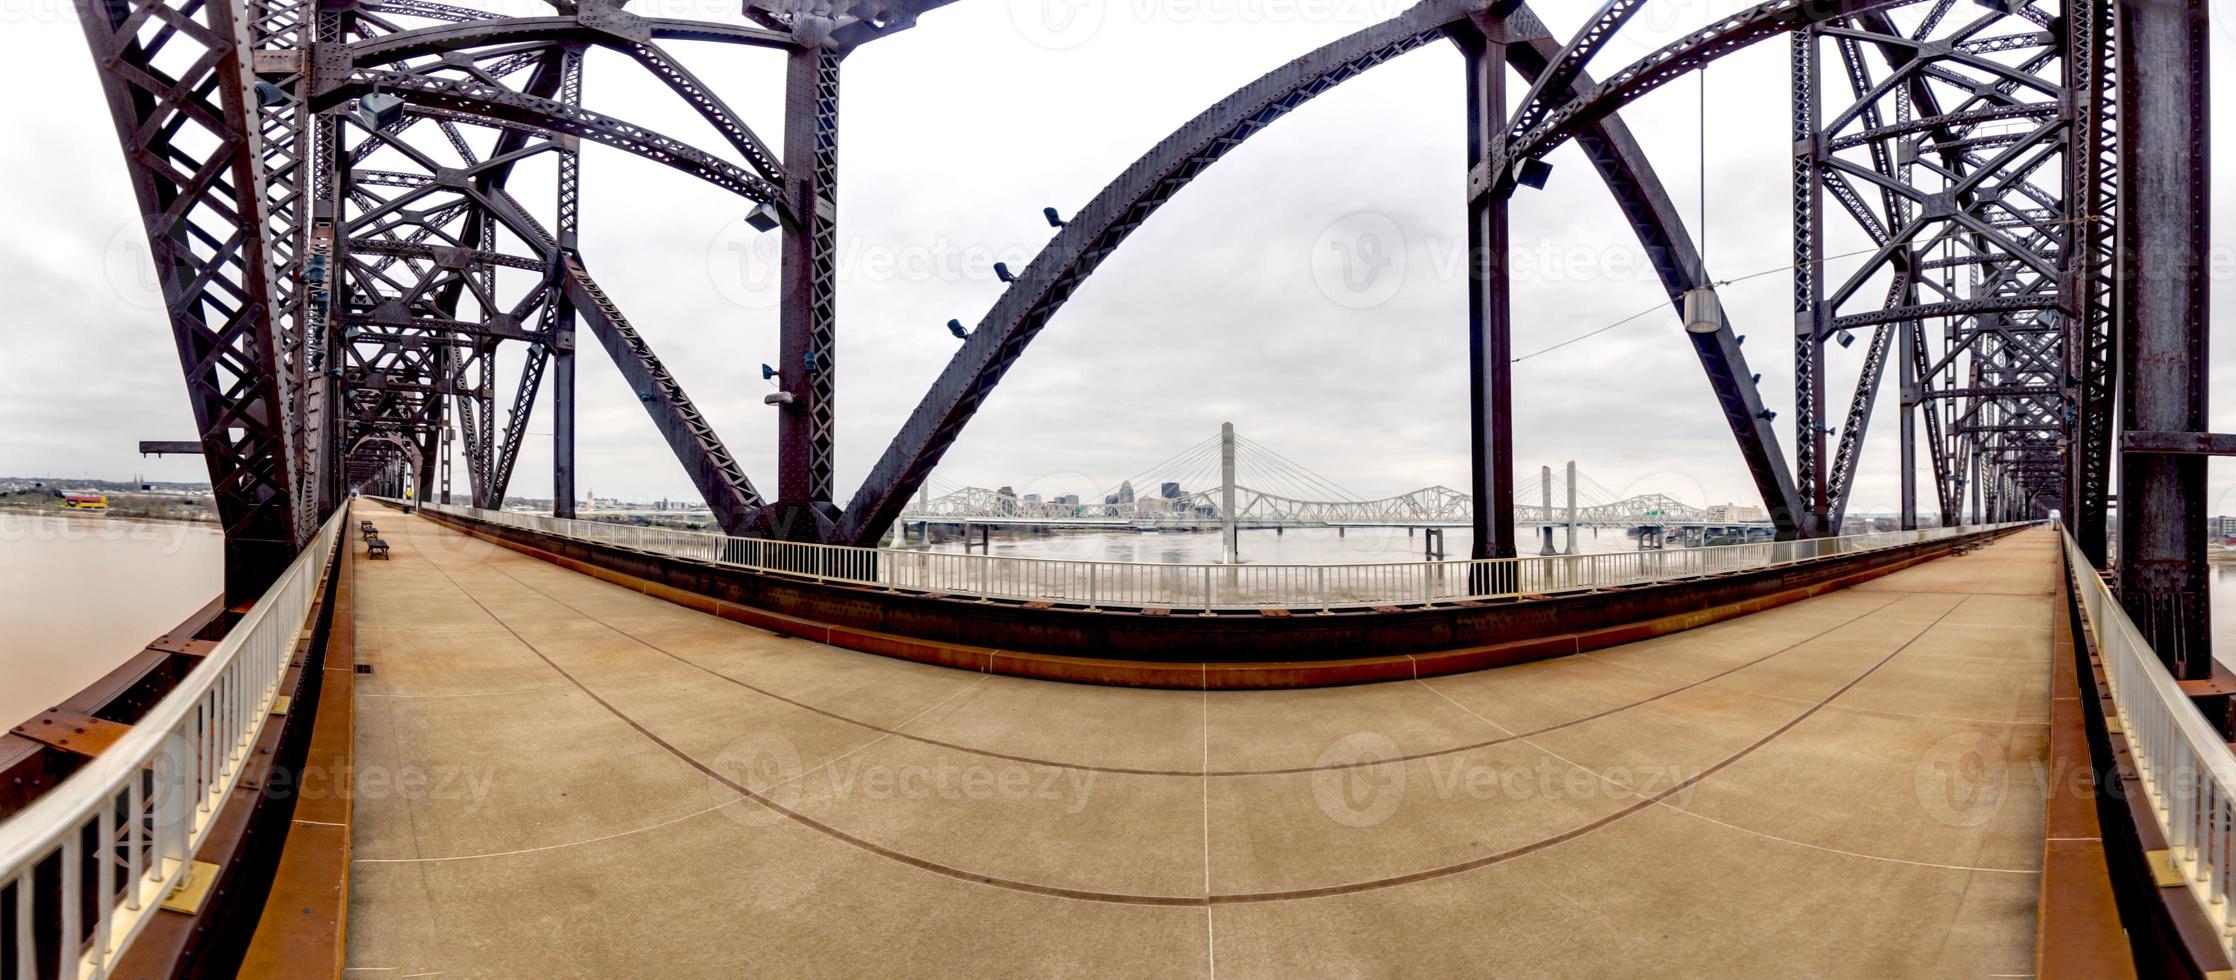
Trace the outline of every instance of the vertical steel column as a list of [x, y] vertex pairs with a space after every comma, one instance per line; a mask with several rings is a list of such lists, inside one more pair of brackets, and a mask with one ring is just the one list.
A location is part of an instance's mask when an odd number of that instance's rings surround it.
[[792, 217], [784, 226], [780, 322], [780, 383], [793, 400], [778, 411], [779, 480], [774, 531], [780, 539], [818, 541], [828, 537], [837, 509], [832, 505], [835, 477], [835, 309], [838, 126], [841, 53], [811, 44], [789, 52], [784, 163], [786, 201]]
[[1227, 422], [1222, 424], [1221, 441], [1221, 504], [1223, 551], [1223, 561], [1230, 565], [1239, 564], [1239, 557], [1236, 506], [1236, 443], [1233, 423]]
[[[1471, 433], [1471, 486], [1473, 495], [1472, 558], [1515, 558], [1517, 551], [1514, 524], [1511, 391], [1511, 330], [1508, 207], [1514, 184], [1509, 174], [1493, 172], [1490, 191], [1471, 207], [1468, 224], [1471, 268], [1469, 313]], [[1469, 169], [1485, 161], [1501, 162], [1507, 115], [1506, 25], [1502, 16], [1480, 18], [1485, 30], [1481, 45], [1467, 45]]]
[[423, 495], [423, 499], [447, 504], [451, 503], [451, 486], [453, 463], [453, 425], [450, 411], [452, 395], [444, 391], [456, 391], [457, 366], [454, 348], [447, 344], [439, 344], [432, 352], [436, 365], [433, 391], [429, 395], [433, 410], [432, 422], [434, 429], [431, 437], [435, 447], [435, 479], [434, 496]]
[[1813, 27], [1794, 31], [1791, 41], [1792, 150], [1794, 157], [1792, 176], [1796, 474], [1807, 510], [1799, 522], [1805, 538], [1827, 534], [1829, 491], [1827, 468], [1828, 451], [1824, 422], [1826, 411], [1823, 338], [1827, 317], [1823, 278], [1824, 209], [1822, 172], [1827, 155], [1821, 141], [1820, 64], [1818, 37]]
[[2119, 113], [2114, 102], [2119, 64], [2113, 48], [2119, 30], [2108, 0], [2068, 0], [2067, 96], [2075, 102], [2067, 193], [2067, 213], [2073, 222], [2074, 264], [2070, 302], [2072, 416], [2068, 444], [2069, 481], [2064, 516], [2083, 552], [2099, 568], [2108, 567], [2109, 500], [2118, 374], [2119, 236], [2118, 215], [2121, 210], [2117, 133]]
[[302, 488], [296, 432], [270, 300], [271, 259], [258, 116], [248, 91], [247, 26], [236, 22], [237, 6], [166, 0], [85, 0], [76, 7], [101, 81], [153, 259], [226, 537], [225, 594], [235, 604], [255, 599], [287, 567], [311, 532], [294, 500]]
[[1544, 522], [1542, 526], [1540, 556], [1551, 556], [1559, 553], [1555, 547], [1552, 521], [1553, 503], [1553, 496], [1551, 484], [1552, 471], [1549, 465], [1541, 466], [1541, 515]]
[[1571, 555], [1577, 554], [1578, 508], [1577, 466], [1575, 459], [1567, 462], [1566, 473], [1566, 537], [1564, 554]]
[[[321, 486], [322, 507], [339, 506], [347, 498], [350, 394], [345, 373], [350, 356], [348, 341], [333, 313], [350, 305], [352, 278], [348, 275], [345, 189], [351, 181], [353, 163], [344, 138], [347, 129], [336, 112], [312, 116], [314, 167], [311, 182], [309, 253], [326, 261], [322, 284], [302, 291], [306, 301], [317, 299], [316, 307], [306, 307], [303, 327], [312, 364], [311, 393], [305, 408], [316, 415], [306, 420], [306, 432], [314, 429], [331, 464]], [[318, 44], [338, 46], [354, 13], [322, 10], [316, 16]]]
[[[560, 518], [576, 517], [576, 383], [576, 310], [564, 290], [557, 286], [561, 261], [556, 256], [546, 274], [553, 282], [551, 335], [546, 345], [551, 355], [553, 426], [553, 515]], [[580, 152], [575, 144], [564, 140], [558, 156], [558, 254], [570, 253], [579, 247]], [[580, 106], [583, 95], [583, 50], [570, 47], [565, 53], [559, 101], [568, 106]]]
[[[2122, 209], [2121, 213], [2124, 432], [2197, 433], [2207, 431], [2206, 261], [2209, 247], [2210, 181], [2207, 117], [2208, 42], [2206, 0], [2119, 0], [2119, 32]], [[2122, 603], [2160, 655], [2184, 678], [2202, 678], [2211, 675], [2210, 603], [2205, 562], [2206, 456], [2193, 454], [2151, 454], [2123, 451], [2120, 470], [2120, 580]]]
[[1896, 324], [1898, 332], [1898, 394], [1899, 414], [1898, 441], [1899, 503], [1898, 527], [1902, 530], [1917, 529], [1916, 472], [1916, 414], [1920, 400], [1913, 347], [1916, 341], [1914, 323]]

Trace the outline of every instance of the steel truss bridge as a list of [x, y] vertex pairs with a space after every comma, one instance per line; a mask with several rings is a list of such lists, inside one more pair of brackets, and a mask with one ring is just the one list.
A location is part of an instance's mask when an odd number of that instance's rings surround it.
[[[1451, 44], [1465, 56], [1470, 242], [1471, 486], [1476, 546], [1491, 557], [1515, 553], [1509, 280], [1504, 269], [1511, 197], [1543, 182], [1548, 154], [1573, 144], [1615, 198], [1657, 272], [1780, 536], [1820, 537], [1841, 525], [1877, 399], [1894, 390], [1906, 525], [1922, 507], [1945, 524], [2061, 512], [2092, 562], [2117, 568], [2122, 598], [2160, 650], [2193, 672], [2204, 669], [2204, 458], [2236, 443], [2205, 431], [2206, 57], [2205, 0], [1772, 0], [1713, 21], [1628, 64], [1594, 63], [1649, 0], [1606, 0], [1573, 31], [1552, 32], [1526, 4], [1505, 0], [1427, 0], [1274, 69], [1221, 99], [1144, 153], [1074, 214], [969, 333], [848, 500], [834, 482], [840, 332], [834, 285], [843, 67], [951, 0], [744, 0], [737, 18], [709, 22], [638, 14], [616, 0], [559, 0], [539, 16], [511, 16], [430, 0], [81, 0], [78, 6], [145, 225], [228, 542], [228, 595], [260, 595], [353, 488], [450, 497], [454, 454], [474, 505], [504, 502], [539, 394], [549, 392], [559, 516], [575, 497], [575, 383], [581, 334], [624, 375], [725, 532], [834, 545], [876, 542], [904, 512], [943, 455], [1068, 299], [1139, 226], [1236, 147], [1317, 96], [1414, 50]], [[600, 260], [579, 246], [584, 141], [643, 157], [730, 194], [783, 244], [774, 491], [750, 478], [595, 274]], [[1789, 454], [1689, 230], [1620, 110], [1729, 54], [1771, 42], [1790, 50], [1794, 264], [1790, 353], [1795, 389]], [[710, 123], [721, 141], [702, 147], [628, 122], [583, 74], [590, 48], [616, 50]], [[782, 132], [758, 132], [677, 55], [785, 59]], [[1860, 338], [1861, 382], [1837, 401], [1826, 382], [1828, 357]], [[1835, 260], [1826, 242], [1859, 231], [1873, 246], [1859, 261]], [[556, 194], [518, 193], [529, 172], [555, 181]], [[499, 352], [510, 348], [525, 368], [499, 378]], [[1921, 446], [1931, 478], [1921, 494], [1912, 476]], [[2106, 552], [2116, 499], [2121, 553]], [[1783, 323], [1749, 325], [1758, 336], [1787, 335]]]

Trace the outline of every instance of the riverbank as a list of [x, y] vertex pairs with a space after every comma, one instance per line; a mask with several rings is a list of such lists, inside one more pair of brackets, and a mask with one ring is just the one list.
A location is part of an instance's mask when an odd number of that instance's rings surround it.
[[162, 493], [106, 493], [109, 506], [104, 510], [87, 510], [67, 507], [64, 500], [46, 492], [37, 493], [17, 492], [0, 498], [0, 516], [43, 517], [70, 519], [127, 519], [198, 524], [217, 526], [218, 521], [209, 497]]

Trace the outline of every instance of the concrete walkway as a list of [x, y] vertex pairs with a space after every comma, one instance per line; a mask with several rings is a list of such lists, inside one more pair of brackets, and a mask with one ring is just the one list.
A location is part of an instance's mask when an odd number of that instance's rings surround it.
[[356, 560], [359, 661], [355, 852], [347, 966], [361, 980], [431, 976], [1050, 975], [2031, 976], [2038, 878], [2056, 541], [2044, 530], [1766, 613], [1591, 655], [1426, 681], [1287, 692], [1171, 692], [1073, 686], [961, 672], [842, 651], [721, 621], [361, 502], [395, 548], [391, 562]]

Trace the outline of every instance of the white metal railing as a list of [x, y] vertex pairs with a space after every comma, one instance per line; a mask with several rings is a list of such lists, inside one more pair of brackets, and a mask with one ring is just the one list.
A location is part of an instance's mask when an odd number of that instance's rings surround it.
[[2069, 532], [2063, 539], [2088, 627], [2112, 690], [2120, 737], [2125, 738], [2152, 812], [2168, 846], [2165, 869], [2179, 874], [2215, 928], [2221, 947], [2236, 955], [2236, 912], [2231, 905], [2231, 865], [2236, 862], [2236, 754], [2199, 710], [2143, 637]]
[[193, 855], [210, 831], [255, 749], [334, 551], [346, 509], [325, 523], [309, 546], [186, 678], [104, 753], [0, 825], [0, 891], [10, 912], [0, 930], [12, 936], [12, 976], [105, 977], [166, 897], [189, 879]]
[[1946, 539], [2015, 525], [1986, 525], [1710, 547], [1509, 559], [1342, 564], [1171, 564], [1033, 558], [803, 544], [441, 504], [419, 504], [426, 510], [560, 537], [822, 581], [992, 599], [1059, 602], [1090, 607], [1161, 607], [1208, 610], [1273, 608], [1322, 609], [1376, 605], [1417, 605], [1605, 588], [1759, 568]]

